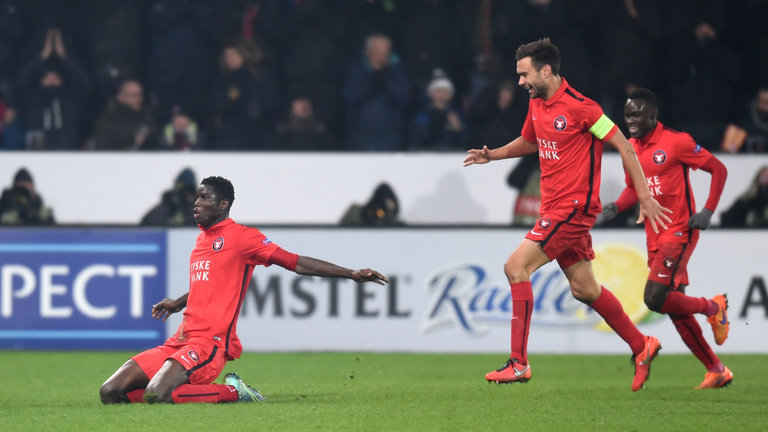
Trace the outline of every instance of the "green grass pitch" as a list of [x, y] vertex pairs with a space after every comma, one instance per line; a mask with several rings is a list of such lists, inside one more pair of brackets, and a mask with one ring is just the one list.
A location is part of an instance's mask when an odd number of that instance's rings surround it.
[[600, 355], [530, 355], [533, 376], [528, 384], [500, 385], [485, 383], [484, 373], [504, 363], [505, 355], [331, 353], [247, 354], [228, 365], [224, 372], [236, 371], [269, 399], [263, 404], [122, 405], [105, 407], [98, 399], [98, 386], [133, 353], [122, 352], [30, 352], [0, 351], [0, 430], [9, 431], [123, 431], [172, 430], [176, 431], [325, 430], [422, 431], [426, 430], [609, 431], [768, 431], [768, 355], [722, 355], [722, 359], [736, 375], [732, 386], [715, 390], [692, 390], [704, 377], [704, 370], [691, 355], [660, 355], [653, 363], [651, 378], [644, 389], [634, 394], [630, 389], [632, 370], [628, 356]]

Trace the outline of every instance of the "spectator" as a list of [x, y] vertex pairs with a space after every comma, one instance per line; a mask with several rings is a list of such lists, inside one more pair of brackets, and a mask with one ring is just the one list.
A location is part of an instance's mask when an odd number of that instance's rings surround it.
[[517, 86], [515, 81], [509, 79], [504, 81], [499, 85], [492, 85], [485, 88], [471, 104], [469, 112], [469, 122], [473, 145], [494, 147], [502, 143], [506, 143], [519, 136], [527, 110], [528, 99], [516, 97]]
[[220, 58], [220, 71], [214, 83], [212, 105], [214, 120], [213, 128], [215, 149], [235, 149], [239, 150], [267, 148], [271, 133], [274, 129], [273, 121], [274, 112], [278, 104], [277, 85], [265, 69], [261, 67], [262, 53], [260, 49], [254, 42], [244, 39], [238, 39], [224, 48]]
[[[185, 106], [193, 119], [200, 120], [206, 116], [207, 94], [200, 90], [210, 88], [212, 73], [211, 60], [215, 55], [212, 45], [215, 16], [213, 10], [216, 6], [216, 2], [195, 0], [190, 1], [168, 0], [151, 0], [149, 15], [149, 45], [150, 49], [148, 63], [149, 89], [157, 112], [165, 116], [169, 115], [175, 105]], [[166, 122], [168, 118], [160, 118], [160, 122]]]
[[[597, 27], [599, 34], [599, 43], [594, 44], [601, 51], [600, 58], [611, 58], [599, 72], [601, 85], [600, 102], [609, 118], [614, 119], [622, 119], [624, 112], [624, 103], [628, 94], [637, 87], [656, 87], [654, 80], [654, 64], [659, 52], [663, 52], [660, 45], [663, 31], [663, 0], [625, 0], [621, 1], [604, 1], [600, 3], [599, 13], [601, 25]], [[622, 125], [622, 129], [627, 129]]]
[[[684, 2], [669, 2], [667, 16], [670, 21], [668, 35], [670, 46], [670, 58], [664, 69], [669, 71], [670, 94], [672, 117], [669, 125], [676, 129], [685, 130], [703, 147], [711, 151], [716, 150], [724, 132], [727, 123], [733, 114], [735, 88], [740, 78], [741, 70], [735, 52], [720, 40], [719, 31], [724, 25], [720, 10], [723, 6], [713, 2], [701, 3], [692, 1]], [[701, 101], [718, 101], [704, 106]]]
[[91, 84], [86, 71], [78, 62], [68, 55], [63, 40], [61, 30], [57, 28], [49, 28], [40, 55], [24, 67], [19, 75], [18, 87], [24, 97], [20, 105], [23, 126], [26, 131], [26, 147], [30, 149], [60, 150], [82, 148], [82, 118]]
[[469, 90], [469, 77], [473, 65], [470, 22], [467, 18], [471, 16], [473, 3], [460, 0], [409, 0], [401, 3], [400, 27], [394, 39], [404, 63], [408, 66], [409, 77], [417, 108], [428, 102], [423, 90], [427, 87], [433, 78], [433, 69], [440, 69], [453, 79], [454, 91], [460, 100]]
[[142, 48], [143, 36], [142, 31], [143, 19], [146, 12], [142, 2], [131, 0], [113, 0], [106, 2], [102, 0], [87, 0], [85, 29], [87, 33], [87, 61], [94, 78], [96, 112], [91, 114], [95, 116], [114, 93], [118, 85], [127, 78], [140, 76], [144, 71], [142, 60]]
[[181, 150], [186, 151], [199, 149], [204, 147], [204, 140], [196, 122], [191, 119], [189, 115], [178, 107], [174, 107], [170, 122], [165, 125], [160, 142], [161, 149], [172, 150]]
[[390, 38], [382, 34], [372, 34], [367, 37], [365, 45], [365, 54], [362, 59], [349, 64], [346, 71], [343, 91], [347, 114], [347, 148], [351, 150], [364, 151], [396, 151], [402, 149], [403, 127], [403, 119], [406, 107], [409, 101], [409, 80], [404, 66], [393, 52]]
[[749, 113], [736, 124], [729, 124], [726, 129], [722, 144], [722, 149], [727, 152], [734, 153], [742, 152], [747, 153], [764, 153], [768, 152], [768, 86], [762, 86], [757, 92], [749, 108]]
[[93, 148], [100, 150], [128, 150], [151, 149], [156, 147], [156, 125], [150, 109], [144, 102], [143, 86], [136, 79], [127, 79], [120, 86], [114, 99], [109, 102], [105, 110], [96, 122]]
[[140, 223], [143, 226], [192, 226], [196, 223], [194, 218], [193, 209], [196, 197], [197, 187], [196, 175], [192, 169], [186, 168], [180, 172], [174, 182], [173, 187], [162, 194], [161, 202], [151, 209], [142, 219]]
[[377, 186], [368, 202], [363, 205], [357, 204], [352, 204], [342, 217], [339, 225], [346, 226], [366, 226], [370, 227], [397, 226], [403, 226], [404, 224], [399, 218], [399, 202], [392, 188], [386, 183], [382, 183]]
[[427, 87], [428, 102], [429, 106], [417, 113], [411, 126], [411, 136], [409, 148], [413, 150], [462, 150], [466, 149], [465, 136], [465, 128], [462, 113], [451, 106], [455, 91], [453, 83], [439, 69], [435, 71], [434, 77]]
[[315, 115], [325, 123], [333, 134], [341, 135], [343, 120], [342, 85], [345, 61], [348, 57], [344, 48], [349, 44], [351, 20], [345, 18], [352, 2], [344, 0], [305, 0], [300, 2], [294, 2], [285, 14], [285, 18], [282, 22], [284, 45], [283, 53], [284, 57], [282, 74], [287, 95], [304, 95], [311, 98], [316, 109]]
[[0, 225], [53, 225], [55, 222], [52, 209], [44, 205], [42, 197], [37, 192], [32, 177], [27, 169], [21, 168], [15, 174], [11, 188], [4, 189], [0, 200]]
[[283, 151], [294, 150], [331, 150], [335, 149], [334, 144], [325, 124], [315, 116], [312, 102], [308, 98], [302, 97], [298, 97], [292, 100], [290, 111], [286, 120], [277, 126], [277, 145], [274, 149]]
[[0, 94], [0, 149], [11, 150], [23, 149], [25, 145], [24, 138], [24, 133], [16, 109], [12, 103], [10, 97], [6, 94]]
[[736, 201], [730, 208], [721, 214], [721, 226], [726, 227], [739, 227], [762, 228], [768, 227], [768, 166], [763, 166], [758, 171], [749, 187]]

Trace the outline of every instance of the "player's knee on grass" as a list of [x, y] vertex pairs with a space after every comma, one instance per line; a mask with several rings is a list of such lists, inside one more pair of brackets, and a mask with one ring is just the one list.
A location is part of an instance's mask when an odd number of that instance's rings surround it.
[[653, 281], [648, 281], [644, 293], [644, 302], [649, 309], [655, 312], [661, 312], [668, 293], [668, 288], [665, 286]]
[[118, 388], [114, 384], [107, 382], [101, 386], [99, 390], [100, 398], [103, 404], [113, 404], [125, 402], [128, 400], [126, 395]]

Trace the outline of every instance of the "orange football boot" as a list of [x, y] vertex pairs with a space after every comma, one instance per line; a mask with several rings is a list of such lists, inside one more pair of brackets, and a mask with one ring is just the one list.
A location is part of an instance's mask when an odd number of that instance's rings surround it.
[[498, 384], [503, 383], [508, 383], [519, 382], [524, 383], [530, 380], [531, 376], [531, 370], [530, 365], [522, 366], [517, 359], [509, 359], [502, 367], [485, 375], [485, 379], [489, 382], [494, 382]]
[[711, 325], [714, 335], [715, 341], [717, 345], [722, 345], [728, 337], [729, 329], [729, 322], [727, 316], [727, 310], [728, 306], [727, 297], [724, 295], [716, 295], [711, 300], [718, 304], [718, 311], [714, 315], [707, 317], [707, 320]]
[[656, 337], [650, 336], [644, 336], [645, 340], [645, 346], [642, 352], [632, 356], [632, 361], [635, 367], [634, 377], [632, 384], [632, 391], [637, 391], [642, 388], [649, 376], [650, 372], [651, 361], [657, 356], [661, 348], [660, 342]]

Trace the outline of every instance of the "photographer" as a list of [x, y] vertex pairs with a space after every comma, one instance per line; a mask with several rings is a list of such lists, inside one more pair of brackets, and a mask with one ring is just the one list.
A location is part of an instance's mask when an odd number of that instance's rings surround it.
[[197, 183], [195, 179], [196, 175], [191, 169], [186, 168], [176, 178], [173, 188], [164, 192], [161, 199], [161, 202], [151, 209], [142, 219], [140, 224], [143, 226], [189, 226], [195, 224], [192, 210], [196, 197], [196, 187]]
[[25, 168], [22, 168], [15, 174], [11, 188], [4, 189], [0, 200], [0, 225], [53, 225], [55, 222], [52, 209], [44, 205], [41, 197], [37, 193], [31, 175]]

